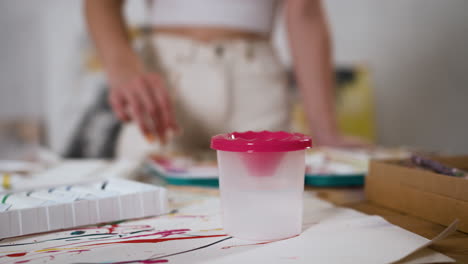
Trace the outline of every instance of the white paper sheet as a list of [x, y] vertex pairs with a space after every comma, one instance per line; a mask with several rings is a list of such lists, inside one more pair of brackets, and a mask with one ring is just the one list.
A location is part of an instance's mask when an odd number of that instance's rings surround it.
[[301, 236], [269, 244], [254, 251], [247, 251], [233, 255], [225, 256], [207, 263], [287, 263], [291, 260], [303, 260], [298, 263], [306, 263], [311, 260], [317, 263], [359, 263], [363, 264], [390, 263], [411, 252], [428, 240], [389, 223], [382, 218], [377, 216], [351, 217], [345, 220], [337, 219], [330, 220], [326, 218], [305, 230]]
[[[219, 212], [220, 206], [218, 198], [201, 198], [195, 195], [193, 200], [175, 195], [172, 200], [177, 204], [190, 204], [173, 214], [122, 223], [88, 227], [40, 235], [17, 238], [0, 241], [0, 263], [42, 263], [46, 261], [50, 263], [205, 263], [374, 263], [388, 263], [403, 257], [429, 240], [390, 224], [380, 217], [366, 215], [350, 209], [338, 208], [324, 201], [308, 196], [305, 201], [304, 232], [299, 236], [291, 239], [269, 243], [257, 243], [235, 239], [224, 233], [222, 229]], [[450, 258], [426, 249], [419, 258], [413, 259], [409, 263], [428, 263], [428, 261], [451, 262]]]
[[401, 261], [395, 263], [400, 264], [420, 264], [439, 263], [448, 263], [453, 262], [453, 259], [440, 253], [435, 251], [428, 248], [424, 248]]

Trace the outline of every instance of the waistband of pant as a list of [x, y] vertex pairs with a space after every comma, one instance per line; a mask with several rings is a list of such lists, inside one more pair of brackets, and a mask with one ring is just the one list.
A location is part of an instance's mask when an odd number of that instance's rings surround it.
[[164, 33], [153, 33], [151, 37], [154, 44], [158, 47], [165, 49], [167, 48], [172, 49], [176, 49], [180, 51], [187, 50], [193, 50], [195, 49], [200, 51], [215, 52], [220, 52], [220, 49], [232, 51], [238, 51], [242, 52], [248, 50], [254, 50], [258, 48], [270, 48], [271, 44], [269, 40], [257, 39], [244, 39], [240, 38], [234, 39], [228, 39], [208, 41], [201, 41], [179, 35]]

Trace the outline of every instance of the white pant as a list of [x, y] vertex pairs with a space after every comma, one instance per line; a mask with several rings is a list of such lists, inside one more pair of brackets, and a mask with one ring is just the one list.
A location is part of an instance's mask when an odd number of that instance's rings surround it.
[[[165, 76], [168, 88], [171, 95], [178, 122], [184, 131], [183, 135], [175, 139], [172, 149], [176, 151], [187, 151], [208, 149], [211, 136], [216, 134], [234, 131], [259, 130], [289, 130], [289, 96], [285, 71], [276, 56], [270, 43], [266, 41], [233, 40], [207, 43], [195, 41], [187, 38], [164, 35], [157, 35], [152, 38], [153, 50], [157, 63], [158, 70]], [[143, 137], [135, 125], [131, 124], [124, 127], [119, 140], [118, 155], [137, 155], [152, 149]]]

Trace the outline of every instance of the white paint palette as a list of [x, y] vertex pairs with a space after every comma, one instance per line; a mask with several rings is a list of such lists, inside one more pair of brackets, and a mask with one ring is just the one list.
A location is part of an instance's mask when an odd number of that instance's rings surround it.
[[[168, 212], [168, 201], [166, 189], [162, 187], [121, 179], [111, 179], [103, 181], [77, 185], [57, 186], [53, 188], [0, 194], [0, 239], [5, 238], [64, 229], [93, 224], [139, 218], [163, 214]], [[71, 202], [59, 197], [68, 196], [67, 192], [78, 197]], [[46, 197], [50, 193], [50, 200]]]

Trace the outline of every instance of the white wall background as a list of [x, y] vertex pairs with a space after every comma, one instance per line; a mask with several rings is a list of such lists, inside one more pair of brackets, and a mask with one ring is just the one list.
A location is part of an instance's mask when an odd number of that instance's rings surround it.
[[42, 36], [44, 27], [39, 11], [39, 4], [31, 4], [27, 1], [0, 1], [0, 118], [15, 118], [40, 114], [42, 105], [40, 100], [36, 99], [42, 99], [42, 90], [45, 80], [44, 64], [46, 58], [44, 53], [45, 49], [44, 43], [45, 39]]
[[[365, 63], [372, 70], [375, 92], [379, 143], [390, 145], [408, 145], [457, 153], [468, 153], [468, 120], [467, 116], [468, 88], [468, 0], [402, 0], [384, 1], [362, 0], [345, 1], [339, 0], [323, 0], [326, 4], [333, 36], [336, 62], [342, 64]], [[79, 64], [76, 55], [84, 25], [81, 15], [81, 0], [1, 0], [0, 5], [0, 118], [28, 113], [38, 113], [47, 116], [50, 121], [58, 120], [67, 108], [63, 104], [69, 90], [76, 86], [74, 75]], [[129, 12], [132, 22], [144, 21], [143, 0], [132, 0]], [[52, 121], [51, 142], [55, 150], [62, 144], [58, 139], [61, 132], [60, 124]], [[286, 64], [290, 63], [284, 38], [282, 30], [275, 39]]]
[[378, 132], [379, 141], [386, 144], [394, 144], [413, 145], [438, 150], [468, 154], [468, 0], [396, 0], [388, 1], [356, 0], [350, 1], [326, 0], [335, 42], [336, 60], [341, 63], [364, 62], [368, 64], [374, 76]]

